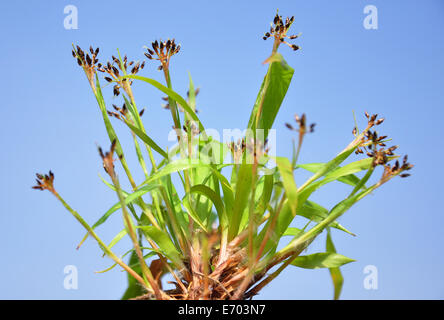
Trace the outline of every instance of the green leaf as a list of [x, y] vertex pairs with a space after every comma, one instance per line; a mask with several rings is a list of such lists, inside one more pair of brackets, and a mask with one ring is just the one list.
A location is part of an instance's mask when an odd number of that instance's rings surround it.
[[146, 134], [143, 131], [136, 127], [126, 120], [124, 120], [125, 124], [144, 142], [161, 155], [165, 158], [168, 158], [168, 154], [160, 147]]
[[[320, 222], [325, 219], [328, 215], [328, 210], [320, 205], [314, 202], [307, 200], [302, 207], [298, 210], [297, 214], [315, 222]], [[351, 232], [337, 222], [335, 221], [329, 225], [332, 227], [338, 229], [347, 233], [351, 235], [355, 236], [355, 234]]]
[[284, 232], [282, 236], [292, 236], [296, 237], [302, 234], [303, 234], [303, 230], [296, 228], [292, 227], [288, 227], [290, 228], [287, 228], [285, 232]]
[[279, 157], [275, 158], [275, 159], [282, 178], [284, 187], [288, 201], [288, 203], [291, 209], [293, 216], [297, 215], [296, 214], [298, 198], [298, 193], [296, 184], [294, 180], [292, 164], [290, 162], [287, 158]]
[[[302, 164], [296, 165], [297, 168], [301, 168], [311, 172], [315, 173], [321, 169], [325, 164], [326, 163], [311, 163], [307, 164]], [[351, 186], [355, 186], [359, 183], [360, 179], [356, 176], [352, 174], [350, 175], [344, 176], [338, 179], [336, 179], [340, 182], [351, 185]]]
[[[342, 152], [333, 159], [326, 163], [321, 166], [315, 173], [315, 174], [306, 181], [301, 188], [301, 190], [305, 189], [306, 188], [319, 178], [328, 174], [333, 170], [337, 168], [343, 161], [345, 161], [356, 148], [357, 147], [353, 147], [346, 150]], [[337, 176], [336, 179], [337, 179], [341, 177], [342, 176]], [[334, 179], [330, 181], [334, 181], [335, 179]]]
[[228, 223], [224, 205], [222, 200], [218, 194], [217, 193], [207, 186], [200, 184], [201, 185], [197, 185], [193, 186], [190, 190], [190, 193], [197, 193], [202, 195], [206, 197], [212, 201], [217, 212], [222, 227], [224, 228], [228, 225], [226, 224]]
[[321, 253], [317, 253], [304, 256], [299, 256], [292, 261], [291, 264], [298, 267], [307, 269], [330, 268], [334, 268], [339, 267], [348, 263], [356, 261], [352, 259], [344, 256], [340, 254], [329, 252], [323, 252]]
[[273, 182], [274, 178], [273, 175], [265, 175], [264, 178], [264, 182], [263, 191], [260, 197], [259, 205], [257, 211], [258, 209], [258, 216], [261, 217], [264, 213], [266, 210], [271, 198], [273, 190]]
[[[126, 290], [121, 299], [122, 300], [126, 300], [131, 299], [144, 294], [144, 290], [138, 281], [128, 273], [127, 276], [128, 282], [128, 286]], [[138, 257], [135, 251], [133, 251], [130, 257], [128, 265], [133, 265], [133, 270], [137, 272], [141, 277], [142, 275], [140, 265], [137, 263], [139, 262]]]
[[[332, 280], [334, 287], [334, 299], [337, 300], [339, 299], [343, 284], [344, 280], [344, 279], [341, 272], [339, 267], [335, 267], [333, 268], [329, 268], [329, 270]], [[330, 230], [331, 229], [327, 228], [326, 250], [326, 252], [331, 253], [336, 253], [336, 250], [332, 240]]]
[[150, 238], [157, 244], [161, 252], [173, 262], [177, 267], [182, 268], [183, 266], [181, 255], [174, 245], [171, 239], [167, 233], [153, 226], [139, 226], [140, 229]]
[[258, 129], [264, 129], [264, 139], [268, 136], [268, 131], [272, 126], [288, 89], [293, 75], [295, 71], [286, 63], [281, 54], [276, 53], [267, 60], [270, 62], [267, 73], [263, 81], [255, 103], [249, 119], [248, 128], [253, 130]]
[[127, 164], [126, 160], [124, 156], [122, 147], [109, 118], [106, 108], [105, 101], [103, 97], [97, 73], [96, 74], [96, 92], [95, 96], [102, 114], [102, 116], [105, 126], [107, 132], [110, 140], [110, 142], [116, 141], [115, 150], [126, 173], [131, 183], [134, 183], [132, 176]]
[[228, 217], [229, 221], [229, 240], [233, 239], [237, 234], [239, 230], [240, 223], [242, 220], [243, 213], [247, 206], [251, 189], [252, 179], [252, 164], [245, 164], [240, 165], [236, 187], [233, 209], [232, 214]]
[[[155, 184], [151, 185], [149, 185], [139, 189], [132, 193], [128, 195], [125, 199], [125, 204], [127, 205], [133, 202], [143, 195], [159, 187], [159, 185]], [[94, 229], [102, 224], [108, 219], [110, 215], [122, 207], [120, 202], [118, 202], [109, 209], [92, 227], [92, 229]]]
[[202, 220], [198, 213], [193, 207], [190, 203], [189, 199], [188, 198], [189, 194], [186, 194], [182, 200], [182, 203], [189, 215], [202, 229], [204, 231], [208, 234], [208, 230], [206, 226], [205, 227], [205, 222], [203, 221]]
[[[326, 184], [339, 179], [345, 176], [349, 176], [351, 174], [365, 170], [370, 168], [373, 160], [369, 158], [350, 163], [342, 167], [336, 168], [340, 163], [346, 159], [354, 149], [353, 147], [351, 150], [342, 153], [337, 157], [333, 160], [325, 164], [301, 187], [302, 191], [300, 191], [299, 196], [299, 205], [303, 204], [308, 199], [311, 194], [322, 186]], [[313, 181], [318, 178], [325, 175], [324, 179], [317, 181]]]
[[148, 78], [135, 75], [128, 75], [121, 78], [130, 78], [139, 80], [150, 84], [158, 89], [164, 93], [168, 95], [168, 97], [180, 104], [183, 109], [188, 113], [192, 120], [196, 121], [198, 123], [200, 132], [204, 132], [205, 130], [201, 122], [198, 117], [194, 111], [184, 99], [178, 94], [174, 91], [163, 85], [157, 81], [153, 79]]
[[122, 239], [127, 233], [126, 229], [124, 229], [120, 231], [112, 240], [108, 246], [110, 249]]

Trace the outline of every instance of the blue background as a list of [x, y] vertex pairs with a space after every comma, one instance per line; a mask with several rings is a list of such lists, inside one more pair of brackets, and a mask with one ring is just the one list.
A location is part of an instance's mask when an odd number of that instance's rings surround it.
[[[378, 113], [387, 118], [380, 130], [400, 145], [399, 154], [407, 154], [416, 166], [407, 180], [396, 179], [362, 201], [341, 218], [340, 222], [359, 236], [353, 237], [335, 230], [333, 234], [337, 251], [358, 261], [342, 267], [345, 280], [342, 299], [444, 299], [443, 269], [444, 265], [443, 245], [442, 174], [443, 99], [444, 1], [191, 1], [71, 1], [2, 1], [0, 5], [1, 67], [0, 87], [1, 91], [0, 223], [1, 229], [0, 298], [51, 299], [119, 299], [126, 286], [126, 275], [116, 269], [103, 275], [93, 273], [110, 265], [110, 260], [101, 257], [97, 246], [90, 238], [79, 251], [74, 250], [85, 231], [48, 192], [43, 193], [31, 190], [35, 172], [55, 171], [57, 189], [74, 208], [91, 224], [116, 202], [116, 196], [103, 185], [97, 174], [103, 174], [95, 144], [109, 145], [97, 105], [84, 75], [71, 56], [71, 44], [100, 46], [102, 61], [110, 58], [117, 48], [132, 59], [143, 59], [143, 46], [158, 38], [175, 37], [182, 45], [182, 52], [171, 60], [174, 89], [184, 95], [187, 89], [189, 71], [201, 92], [197, 100], [201, 118], [208, 129], [244, 128], [266, 69], [261, 63], [270, 54], [272, 42], [261, 39], [278, 7], [282, 15], [295, 15], [293, 30], [304, 34], [295, 42], [303, 48], [296, 53], [283, 46], [280, 51], [295, 70], [294, 79], [275, 123], [279, 154], [290, 156], [292, 135], [283, 125], [296, 113], [307, 113], [308, 121], [317, 123], [316, 132], [306, 138], [300, 159], [301, 163], [326, 161], [345, 147], [351, 139], [354, 109], [360, 124], [364, 125], [363, 110]], [[333, 290], [328, 271], [290, 268], [260, 294], [262, 299], [331, 299]], [[159, 93], [143, 84], [135, 84], [134, 88], [139, 108], [147, 107], [144, 122], [152, 137], [163, 146], [168, 146], [167, 133], [171, 125], [169, 112], [162, 109]], [[332, 184], [313, 198], [329, 208], [344, 197], [348, 189], [341, 184]], [[118, 123], [115, 128], [121, 133], [127, 156], [139, 182], [142, 178], [130, 141], [130, 134]], [[369, 3], [378, 7], [379, 28], [374, 31], [363, 28], [364, 8]], [[65, 290], [63, 286], [65, 265], [76, 265], [79, 273], [79, 290]], [[70, 3], [78, 8], [79, 30], [65, 30], [63, 8]], [[121, 218], [117, 214], [97, 231], [107, 243], [120, 230]], [[371, 264], [378, 268], [378, 290], [365, 290], [363, 268]], [[152, 62], [140, 74], [162, 80], [162, 75]], [[120, 98], [113, 99], [110, 86], [104, 89], [108, 104], [121, 104]], [[325, 239], [322, 235], [310, 251], [323, 250]], [[116, 247], [116, 252], [123, 253], [130, 243], [124, 242]]]

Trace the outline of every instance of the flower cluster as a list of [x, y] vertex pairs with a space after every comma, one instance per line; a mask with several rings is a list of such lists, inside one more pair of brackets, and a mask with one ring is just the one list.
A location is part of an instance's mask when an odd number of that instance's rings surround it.
[[[399, 174], [402, 178], [410, 176], [409, 174], [401, 172], [409, 170], [414, 166], [407, 162], [408, 156], [404, 156], [402, 165], [400, 165], [397, 159], [392, 167], [387, 163], [395, 157], [398, 157], [393, 153], [398, 147], [397, 145], [387, 148], [385, 143], [389, 138], [385, 135], [380, 137], [376, 131], [371, 131], [370, 129], [383, 123], [384, 118], [377, 119], [377, 114], [370, 115], [365, 111], [365, 116], [368, 121], [367, 127], [359, 144], [355, 151], [355, 154], [362, 154], [365, 152], [368, 157], [373, 158], [372, 166], [373, 168], [379, 165], [384, 166], [384, 171], [381, 183], [387, 182], [390, 178]], [[353, 130], [353, 135], [357, 136], [358, 132], [355, 126]]]
[[98, 61], [97, 57], [99, 52], [99, 48], [94, 49], [90, 45], [89, 53], [85, 53], [79, 46], [72, 50], [72, 55], [77, 61], [78, 65], [82, 67], [87, 77], [90, 84], [95, 92], [95, 86], [94, 77], [96, 68], [99, 70], [102, 66]]
[[99, 153], [101, 158], [102, 158], [104, 170], [109, 174], [112, 179], [116, 177], [116, 174], [114, 168], [114, 161], [113, 156], [116, 146], [116, 140], [113, 140], [111, 147], [109, 152], [104, 153], [101, 147], [98, 147]]
[[298, 144], [298, 151], [299, 151], [306, 133], [310, 133], [314, 132], [314, 129], [316, 124], [312, 123], [307, 127], [306, 119], [306, 115], [302, 113], [302, 116], [297, 116], [299, 115], [295, 114], [294, 119], [298, 126], [298, 129], [294, 128], [291, 124], [287, 123], [285, 123], [285, 125], [289, 130], [298, 132], [299, 133]]
[[295, 51], [301, 48], [297, 45], [288, 43], [286, 39], [292, 40], [298, 38], [301, 34], [296, 35], [292, 35], [288, 36], [287, 33], [289, 29], [294, 21], [294, 16], [286, 18], [285, 23], [282, 17], [277, 14], [276, 15], [270, 27], [270, 31], [264, 34], [263, 39], [266, 40], [271, 37], [275, 38], [274, 39], [274, 51], [277, 50], [278, 46], [282, 43], [286, 44]]
[[[123, 107], [117, 107], [114, 103], [112, 106], [115, 111], [113, 111], [107, 110], [108, 115], [115, 118], [120, 120], [123, 121], [128, 120], [126, 121], [131, 121], [131, 118], [129, 117], [128, 108], [126, 107], [126, 103], [125, 103], [121, 106]], [[144, 113], [145, 109], [143, 109], [139, 112], [139, 116], [142, 116]]]
[[98, 71], [106, 73], [110, 76], [104, 78], [108, 82], [116, 82], [113, 88], [113, 92], [116, 97], [120, 94], [120, 88], [122, 88], [130, 95], [129, 91], [129, 87], [132, 83], [132, 80], [124, 79], [120, 79], [121, 75], [126, 75], [128, 72], [128, 68], [132, 66], [132, 67], [129, 73], [132, 75], [136, 75], [139, 71], [143, 69], [145, 65], [144, 60], [141, 64], [140, 62], [128, 61], [126, 54], [121, 62], [116, 56], [112, 56], [112, 64], [108, 61], [106, 65], [98, 69]]
[[158, 60], [162, 64], [158, 68], [158, 70], [168, 70], [169, 65], [169, 61], [171, 57], [179, 52], [181, 47], [175, 43], [175, 39], [165, 41], [157, 41], [152, 42], [152, 49], [148, 48], [147, 49], [148, 52], [144, 54], [148, 59], [153, 60]]
[[36, 174], [37, 180], [36, 178], [37, 185], [32, 187], [33, 189], [42, 190], [47, 190], [54, 194], [55, 194], [55, 191], [53, 183], [54, 181], [54, 175], [51, 170], [50, 172], [49, 170], [49, 174], [41, 175], [43, 174]]

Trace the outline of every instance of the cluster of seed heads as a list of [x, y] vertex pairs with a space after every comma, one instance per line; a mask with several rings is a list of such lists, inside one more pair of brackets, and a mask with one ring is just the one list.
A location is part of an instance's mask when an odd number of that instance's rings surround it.
[[175, 39], [169, 40], [165, 41], [156, 41], [152, 42], [152, 49], [148, 48], [145, 54], [146, 57], [151, 60], [158, 60], [162, 64], [158, 67], [158, 71], [163, 69], [168, 70], [169, 63], [170, 57], [176, 54], [180, 51], [180, 45], [176, 45]]
[[246, 145], [245, 138], [241, 138], [243, 139], [240, 139], [236, 142], [232, 141], [231, 143], [227, 143], [229, 149], [232, 155], [234, 163], [239, 163], [243, 153], [244, 153], [246, 149]]
[[48, 174], [43, 175], [38, 173], [36, 174], [37, 180], [36, 178], [37, 185], [32, 187], [33, 189], [42, 190], [48, 190], [53, 193], [55, 193], [55, 190], [53, 185], [54, 179], [54, 175], [51, 170]]
[[300, 133], [300, 135], [304, 135], [306, 133], [310, 133], [314, 132], [314, 129], [316, 125], [315, 123], [311, 123], [307, 128], [306, 120], [306, 116], [305, 114], [301, 114], [303, 115], [299, 117], [296, 113], [294, 117], [296, 124], [297, 122], [298, 127], [297, 129], [292, 126], [291, 124], [287, 123], [285, 123], [285, 126], [290, 130], [295, 131]]
[[185, 123], [182, 128], [184, 132], [191, 134], [191, 136], [195, 136], [199, 134], [200, 132], [200, 128], [199, 130], [198, 126], [195, 121], [186, 120]]
[[126, 54], [121, 63], [119, 59], [112, 55], [112, 63], [108, 61], [106, 65], [97, 69], [98, 71], [106, 73], [110, 76], [105, 77], [106, 82], [111, 82], [115, 81], [116, 83], [113, 88], [113, 92], [116, 97], [120, 94], [120, 88], [123, 87], [125, 91], [125, 84], [132, 85], [132, 80], [124, 79], [120, 78], [121, 74], [128, 74], [128, 68], [131, 67], [130, 74], [135, 75], [144, 68], [145, 62], [140, 63], [140, 62], [135, 63], [134, 61], [128, 61]]
[[276, 49], [280, 43], [284, 43], [295, 51], [301, 48], [295, 44], [291, 44], [286, 41], [286, 39], [292, 40], [298, 38], [301, 34], [295, 35], [286, 35], [289, 29], [294, 21], [294, 16], [285, 18], [285, 24], [282, 16], [276, 15], [270, 27], [270, 31], [264, 34], [263, 39], [266, 40], [271, 37], [275, 39]]
[[99, 52], [99, 48], [94, 49], [90, 45], [89, 53], [85, 53], [79, 46], [72, 50], [72, 55], [76, 60], [79, 66], [83, 68], [86, 75], [90, 84], [95, 92], [95, 84], [94, 79], [96, 66], [99, 70], [102, 66], [98, 61], [97, 57]]
[[[384, 147], [386, 146], [384, 142], [386, 142], [387, 136], [382, 136], [378, 137], [376, 131], [372, 133], [370, 130], [372, 127], [380, 125], [384, 122], [384, 118], [377, 119], [378, 114], [369, 115], [367, 111], [364, 114], [368, 121], [364, 136], [355, 151], [355, 154], [363, 154], [365, 151], [361, 150], [367, 146], [374, 145], [374, 147], [379, 146]], [[352, 133], [356, 138], [358, 135], [358, 131], [357, 127], [353, 127]], [[398, 147], [396, 147], [391, 151], [393, 151]], [[393, 154], [388, 154], [391, 155]]]
[[[368, 121], [367, 127], [359, 144], [355, 151], [355, 154], [361, 154], [366, 153], [367, 157], [373, 158], [372, 166], [375, 167], [379, 165], [384, 166], [384, 172], [382, 182], [386, 181], [391, 177], [399, 174], [403, 178], [411, 175], [406, 173], [400, 174], [402, 171], [409, 170], [414, 167], [412, 164], [407, 163], [407, 155], [404, 156], [402, 165], [400, 165], [398, 159], [392, 167], [387, 163], [395, 156], [394, 152], [398, 147], [397, 145], [386, 148], [387, 135], [379, 136], [377, 132], [369, 130], [373, 127], [384, 123], [384, 118], [377, 119], [378, 115], [374, 114], [370, 116], [366, 111], [365, 116]], [[352, 132], [354, 136], [358, 136], [358, 131], [356, 127], [354, 127]]]
[[[123, 103], [122, 107], [117, 107], [114, 103], [112, 106], [115, 111], [113, 111], [107, 110], [108, 115], [112, 117], [116, 118], [123, 121], [126, 119], [126, 120], [131, 121], [131, 120], [129, 117], [128, 108], [126, 107], [126, 103]], [[144, 113], [145, 109], [143, 109], [139, 112], [139, 116], [142, 116]]]
[[396, 160], [394, 165], [392, 166], [388, 165], [384, 165], [384, 171], [381, 179], [381, 183], [383, 183], [387, 181], [394, 176], [398, 175], [402, 178], [410, 177], [410, 173], [402, 173], [402, 172], [410, 170], [414, 167], [414, 165], [407, 162], [408, 158], [407, 154], [403, 157], [403, 161], [401, 165], [398, 160]]
[[[95, 67], [98, 62], [98, 61], [97, 57], [99, 52], [99, 48], [94, 49], [91, 45], [89, 49], [90, 53], [85, 54], [83, 50], [78, 46], [77, 45], [75, 50], [72, 50], [72, 54], [75, 59], [76, 59], [79, 66], [86, 67], [84, 66], [91, 67]], [[100, 64], [97, 66], [100, 67]]]
[[259, 140], [255, 140], [254, 138], [250, 138], [248, 144], [245, 137], [240, 139], [236, 142], [232, 141], [231, 143], [226, 143], [232, 155], [234, 163], [240, 163], [243, 155], [247, 150], [247, 154], [252, 155], [256, 160], [269, 153], [268, 138], [263, 143]]

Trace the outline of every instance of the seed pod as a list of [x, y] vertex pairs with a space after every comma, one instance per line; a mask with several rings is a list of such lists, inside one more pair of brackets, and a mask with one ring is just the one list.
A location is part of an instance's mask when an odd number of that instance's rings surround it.
[[316, 125], [316, 123], [312, 123], [310, 126], [310, 131], [311, 133], [314, 132], [314, 129]]
[[285, 125], [288, 129], [293, 130], [294, 130], [293, 126], [291, 124], [287, 123], [285, 123]]
[[114, 86], [113, 90], [113, 94], [116, 96], [118, 96], [120, 94], [119, 87], [120, 86], [115, 85], [117, 86]]
[[357, 129], [355, 126], [352, 131], [352, 134], [355, 135], [357, 134]]
[[382, 118], [380, 119], [378, 119], [375, 124], [378, 125], [379, 125], [386, 119]]

